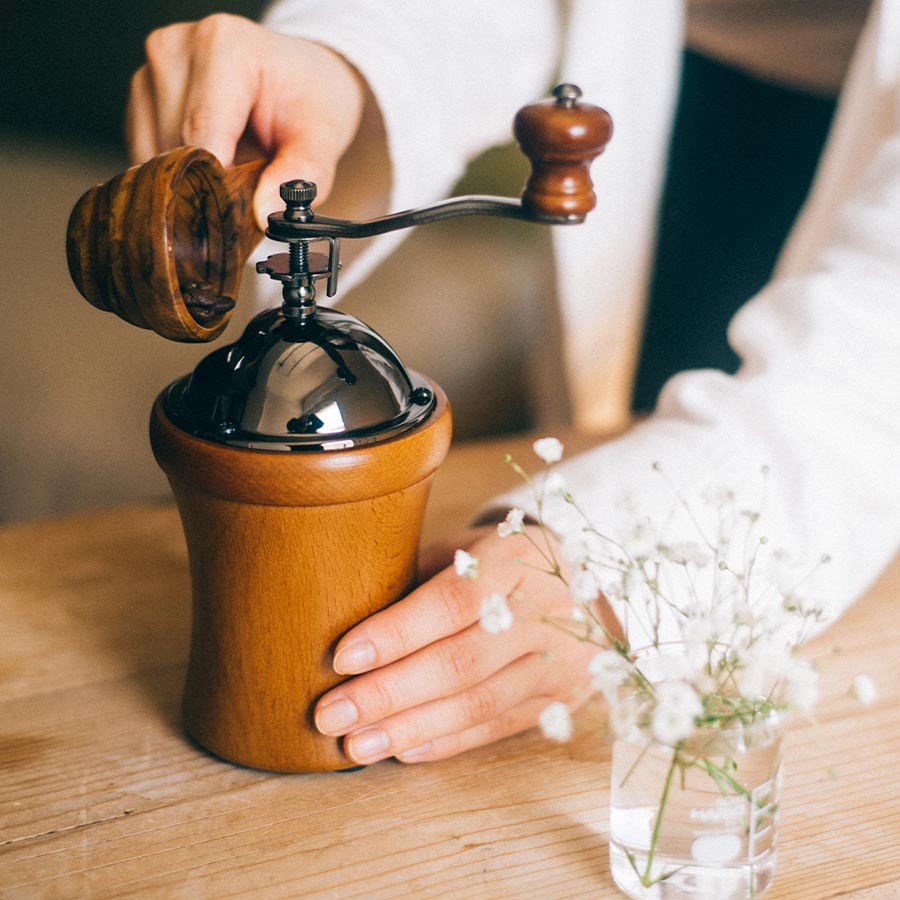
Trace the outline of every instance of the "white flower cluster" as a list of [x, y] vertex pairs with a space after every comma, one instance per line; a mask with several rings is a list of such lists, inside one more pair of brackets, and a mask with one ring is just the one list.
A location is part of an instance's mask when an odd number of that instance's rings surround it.
[[566, 705], [559, 701], [554, 701], [543, 709], [539, 716], [538, 725], [546, 738], [560, 742], [566, 742], [572, 737], [573, 725], [570, 711]]
[[685, 681], [663, 681], [657, 685], [651, 724], [653, 735], [661, 743], [672, 746], [691, 736], [695, 729], [697, 720], [703, 712], [703, 703], [694, 688]]
[[860, 674], [855, 677], [851, 686], [851, 693], [863, 706], [872, 706], [877, 700], [879, 696], [879, 691], [877, 687], [870, 677]]
[[479, 562], [477, 558], [463, 549], [459, 549], [455, 551], [454, 560], [454, 567], [457, 575], [467, 578], [471, 580], [476, 580], [478, 576], [478, 566]]
[[511, 628], [514, 620], [513, 614], [509, 607], [505, 595], [498, 593], [492, 593], [483, 600], [480, 611], [480, 623], [482, 628], [490, 634], [498, 634]]
[[[784, 710], [809, 711], [818, 699], [817, 672], [796, 652], [814, 624], [824, 619], [823, 607], [803, 593], [807, 579], [787, 553], [771, 548], [760, 530], [761, 511], [740, 506], [735, 490], [715, 486], [699, 495], [708, 515], [700, 516], [676, 490], [674, 496], [696, 531], [696, 539], [667, 540], [652, 522], [638, 518], [621, 539], [603, 535], [584, 516], [581, 529], [562, 536], [561, 561], [548, 557], [549, 569], [566, 582], [574, 605], [569, 628], [575, 637], [601, 645], [588, 666], [592, 688], [607, 698], [613, 732], [623, 735], [639, 728], [670, 747], [690, 738], [697, 728], [721, 728], [751, 722]], [[563, 445], [555, 437], [536, 440], [532, 450], [547, 466], [541, 477], [533, 479], [513, 463], [515, 469], [533, 489], [537, 523], [543, 529], [543, 513], [550, 502], [568, 504], [578, 512], [578, 504], [554, 466], [563, 457]], [[512, 628], [513, 616], [505, 595], [494, 593], [484, 598], [480, 617], [482, 628], [493, 634]], [[564, 741], [572, 731], [569, 709], [555, 702], [545, 709], [539, 724], [548, 737]], [[595, 606], [602, 596], [612, 605], [624, 629], [624, 637], [607, 633]], [[524, 533], [525, 510], [515, 506], [496, 529], [503, 538]], [[861, 703], [874, 703], [878, 691], [868, 678], [859, 675], [850, 690]], [[458, 575], [477, 579], [479, 561], [461, 549], [454, 560]], [[700, 523], [712, 521], [708, 534]]]
[[[774, 710], [810, 710], [818, 698], [817, 674], [809, 662], [795, 654], [813, 624], [825, 616], [821, 605], [800, 594], [803, 579], [784, 553], [770, 550], [766, 536], [759, 533], [760, 512], [737, 507], [736, 492], [719, 488], [704, 493], [704, 502], [714, 507], [716, 524], [712, 536], [704, 533], [699, 523], [704, 520], [676, 493], [698, 535], [695, 540], [668, 541], [649, 520], [637, 520], [621, 540], [598, 535], [588, 522], [566, 559], [576, 568], [569, 582], [574, 601], [591, 603], [596, 597], [585, 587], [593, 582], [617, 612], [626, 630], [626, 639], [594, 657], [590, 672], [595, 687], [609, 698], [618, 727], [647, 726], [659, 741], [676, 742], [689, 736], [698, 721], [720, 727], [732, 720], [762, 716]], [[642, 695], [641, 701], [618, 709], [624, 688]], [[640, 669], [648, 657], [656, 659], [653, 679]]]
[[562, 458], [564, 450], [563, 444], [556, 437], [546, 437], [534, 441], [533, 448], [535, 454], [547, 464], [551, 465], [559, 462]]
[[508, 537], [514, 534], [521, 534], [524, 530], [524, 522], [525, 512], [520, 508], [515, 507], [510, 509], [505, 519], [497, 525], [497, 529], [499, 537]]

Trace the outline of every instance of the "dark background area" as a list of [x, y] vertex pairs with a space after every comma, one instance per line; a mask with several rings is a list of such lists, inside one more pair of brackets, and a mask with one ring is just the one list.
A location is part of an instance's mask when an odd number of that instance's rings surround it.
[[122, 122], [131, 74], [144, 62], [143, 40], [152, 29], [177, 21], [197, 19], [214, 12], [229, 12], [257, 19], [267, 4], [264, 0], [157, 0], [153, 3], [130, 0], [52, 0], [40, 3], [29, 0], [0, 0], [0, 128], [6, 131], [25, 131], [36, 136], [67, 139], [123, 147]]

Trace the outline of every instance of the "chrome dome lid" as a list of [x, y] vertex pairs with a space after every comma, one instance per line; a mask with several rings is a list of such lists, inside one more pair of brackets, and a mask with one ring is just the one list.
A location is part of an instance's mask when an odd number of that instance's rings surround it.
[[435, 406], [434, 392], [422, 377], [407, 370], [389, 345], [376, 332], [352, 316], [319, 306], [314, 316], [304, 319], [285, 317], [281, 310], [270, 310], [254, 318], [236, 343], [216, 350], [201, 361], [192, 373], [170, 385], [164, 401], [166, 413], [176, 425], [196, 436], [230, 446], [277, 451], [332, 450], [363, 445], [391, 438], [423, 421]]

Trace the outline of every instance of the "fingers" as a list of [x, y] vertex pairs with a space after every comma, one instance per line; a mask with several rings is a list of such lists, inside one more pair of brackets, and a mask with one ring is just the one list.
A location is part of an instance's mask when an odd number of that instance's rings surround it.
[[477, 621], [481, 595], [474, 591], [469, 583], [460, 578], [451, 570], [444, 570], [427, 584], [388, 609], [374, 615], [348, 633], [336, 647], [333, 666], [339, 674], [358, 674], [408, 657], [415, 652], [444, 638], [459, 633]]
[[[327, 694], [316, 707], [315, 718], [317, 728], [325, 734], [342, 735], [353, 729], [386, 719], [399, 710], [407, 710], [482, 683], [522, 652], [516, 641], [497, 642], [475, 624], [450, 639], [436, 642], [388, 667], [384, 667], [346, 683]], [[477, 700], [479, 695], [472, 694], [470, 702]]]
[[[319, 731], [344, 738], [345, 753], [357, 763], [370, 763], [393, 755], [408, 762], [440, 759], [532, 727], [543, 708], [554, 698], [571, 704], [588, 694], [587, 664], [598, 648], [588, 641], [576, 642], [568, 633], [544, 623], [546, 618], [565, 619], [573, 603], [563, 582], [535, 569], [545, 563], [540, 550], [523, 537], [477, 542], [471, 549], [509, 564], [495, 587], [458, 576], [452, 568], [443, 571], [403, 600], [355, 627], [338, 645], [334, 666], [341, 673], [362, 673], [321, 697], [314, 715]], [[513, 628], [498, 635], [486, 632], [478, 621], [482, 598], [494, 588], [509, 593], [515, 585], [530, 602], [509, 601], [518, 608]], [[521, 557], [529, 558], [532, 565], [522, 568]]]
[[204, 147], [213, 152], [225, 167], [232, 164], [238, 142], [245, 130], [258, 97], [260, 83], [258, 54], [261, 32], [255, 24], [236, 16], [217, 14], [208, 17], [193, 25], [189, 73], [184, 85], [180, 127], [180, 138], [182, 143]]
[[278, 187], [285, 181], [300, 178], [317, 183], [317, 205], [321, 205], [331, 193], [338, 163], [356, 135], [362, 118], [366, 92], [364, 80], [342, 57], [325, 47], [296, 38], [274, 34], [267, 38], [271, 53], [276, 51], [282, 61], [281, 66], [264, 68], [260, 73], [259, 91], [250, 118], [252, 128], [271, 160], [260, 179], [254, 200], [255, 215], [261, 227], [265, 227], [267, 216], [272, 210], [282, 208]]
[[[575, 666], [558, 666], [552, 656], [529, 650], [481, 678], [484, 669], [473, 665], [458, 682], [440, 675], [438, 683], [446, 690], [457, 688], [456, 692], [407, 706], [407, 698], [430, 696], [431, 678], [424, 665], [418, 672], [410, 668], [403, 677], [409, 678], [414, 671], [418, 684], [407, 691], [400, 687], [392, 693], [374, 689], [361, 678], [347, 683], [323, 699], [316, 712], [316, 726], [324, 733], [345, 737], [344, 749], [349, 758], [359, 763], [371, 763], [394, 755], [406, 762], [440, 759], [512, 735], [535, 725], [541, 711], [553, 700], [561, 700], [573, 707], [587, 695], [587, 661], [596, 649], [581, 646], [572, 657]], [[372, 710], [390, 709], [392, 713], [381, 717]], [[484, 668], [492, 668], [489, 659], [484, 662]]]
[[452, 695], [427, 704], [415, 710], [415, 715], [396, 715], [349, 733], [344, 742], [345, 753], [356, 763], [368, 764], [395, 755], [403, 761], [424, 761], [441, 758], [511, 735], [534, 725], [540, 712], [554, 697], [542, 687], [549, 674], [547, 662], [538, 654], [529, 654], [515, 660], [488, 678]]
[[140, 163], [164, 151], [183, 144], [181, 127], [183, 118], [184, 97], [190, 72], [190, 53], [193, 23], [179, 23], [150, 33], [145, 42], [146, 63], [133, 75], [126, 115], [126, 137], [132, 162]]
[[148, 66], [144, 65], [134, 75], [131, 80], [129, 101], [126, 108], [125, 125], [126, 142], [131, 163], [136, 165], [142, 163], [156, 155], [159, 151], [158, 132], [154, 108], [152, 80]]
[[146, 68], [150, 87], [152, 126], [155, 130], [156, 153], [183, 144], [182, 126], [184, 109], [184, 99], [191, 71], [191, 50], [194, 27], [192, 23], [180, 23], [152, 32], [144, 43], [147, 59]]
[[333, 187], [335, 168], [329, 165], [324, 165], [322, 159], [331, 157], [320, 143], [321, 157], [315, 152], [308, 133], [302, 133], [292, 137], [278, 147], [276, 154], [261, 175], [254, 198], [254, 214], [261, 229], [266, 227], [268, 214], [275, 210], [283, 209], [284, 203], [281, 199], [279, 189], [283, 182], [299, 178], [316, 183], [318, 203], [325, 200]]
[[[441, 759], [530, 728], [552, 699], [574, 706], [590, 694], [588, 662], [598, 649], [591, 640], [575, 641], [565, 626], [574, 603], [564, 582], [547, 574], [555, 561], [526, 528], [527, 534], [501, 539], [494, 532], [472, 544], [472, 553], [483, 560], [478, 581], [459, 576], [452, 568], [444, 570], [402, 600], [361, 623], [345, 635], [336, 648], [334, 667], [339, 673], [357, 675], [321, 697], [315, 711], [315, 724], [322, 733], [343, 738], [345, 753], [355, 762], [367, 764], [393, 755], [405, 763]], [[497, 635], [486, 632], [479, 621], [482, 600], [494, 590], [509, 596], [514, 612], [513, 627]], [[486, 578], [486, 560], [490, 560], [491, 577]]]
[[370, 617], [347, 633], [336, 645], [333, 668], [340, 674], [360, 674], [403, 658], [428, 645], [466, 629], [478, 620], [482, 598], [493, 590], [508, 593], [522, 576], [523, 568], [514, 560], [530, 551], [530, 546], [523, 537], [506, 538], [497, 554], [497, 562], [502, 565], [505, 556], [510, 565], [498, 567], [496, 582], [490, 587], [461, 578], [452, 568], [446, 568], [396, 604]]
[[259, 84], [257, 49], [260, 27], [236, 16], [217, 14], [197, 22], [179, 23], [151, 32], [145, 43], [147, 63], [134, 75], [126, 116], [126, 134], [132, 159], [138, 163], [176, 146], [193, 145], [208, 148], [225, 165], [231, 165], [237, 144], [246, 127]]
[[326, 199], [332, 188], [337, 164], [357, 133], [363, 112], [366, 85], [356, 71], [341, 57], [325, 47], [272, 31], [241, 17], [219, 13], [195, 22], [175, 24], [151, 33], [145, 44], [147, 61], [133, 76], [126, 116], [126, 135], [132, 162], [139, 163], [182, 144], [207, 148], [226, 166], [233, 164], [238, 146], [253, 146], [271, 160], [260, 180], [253, 204], [258, 223], [265, 228], [267, 214], [282, 207], [278, 190], [282, 181], [300, 177], [318, 183], [318, 203]]
[[520, 733], [536, 725], [541, 712], [554, 698], [548, 695], [530, 696], [519, 704], [488, 720], [461, 731], [442, 735], [406, 750], [402, 750], [394, 754], [399, 761], [410, 764], [435, 761], [448, 758]]

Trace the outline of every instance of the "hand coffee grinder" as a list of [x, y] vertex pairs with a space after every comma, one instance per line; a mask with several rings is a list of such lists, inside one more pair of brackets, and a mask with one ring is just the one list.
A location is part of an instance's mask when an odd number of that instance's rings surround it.
[[[602, 109], [581, 103], [575, 85], [559, 85], [550, 99], [527, 105], [515, 117], [514, 134], [533, 167], [521, 199], [467, 196], [361, 223], [324, 217], [314, 213], [315, 184], [297, 180], [281, 185], [285, 209], [269, 216], [266, 235], [289, 248], [257, 264], [257, 271], [282, 282], [283, 305], [256, 316], [234, 343], [216, 350], [162, 392], [151, 411], [150, 436], [156, 459], [168, 477], [181, 515], [192, 575], [193, 626], [184, 700], [186, 729], [199, 743], [226, 760], [261, 769], [296, 773], [349, 768], [338, 740], [318, 734], [311, 721], [315, 700], [341, 680], [330, 666], [334, 644], [351, 626], [405, 594], [413, 584], [420, 530], [431, 480], [450, 446], [451, 422], [447, 399], [438, 385], [405, 367], [382, 337], [354, 317], [316, 304], [317, 288], [323, 280], [330, 298], [338, 287], [340, 240], [366, 237], [462, 215], [489, 215], [554, 225], [580, 223], [595, 202], [588, 166], [611, 136], [611, 119]], [[69, 221], [67, 248], [71, 277], [91, 304], [176, 341], [211, 341], [228, 323], [242, 266], [261, 236], [249, 210], [263, 163], [258, 161], [224, 170], [212, 154], [197, 148], [178, 148], [85, 193]]]

